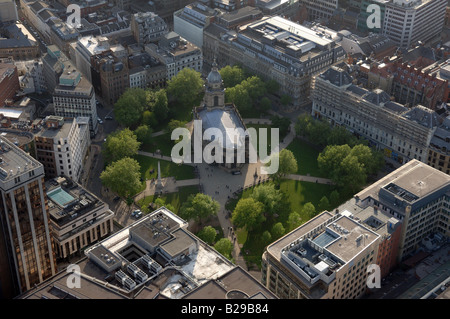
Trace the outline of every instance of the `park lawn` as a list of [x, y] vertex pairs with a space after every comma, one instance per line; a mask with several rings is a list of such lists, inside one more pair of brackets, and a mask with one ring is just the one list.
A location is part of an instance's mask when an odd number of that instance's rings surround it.
[[171, 136], [168, 132], [164, 134], [158, 136], [152, 137], [149, 143], [143, 143], [141, 146], [141, 150], [147, 152], [154, 153], [158, 150], [160, 150], [161, 154], [165, 156], [171, 156], [171, 152], [174, 145], [174, 141], [171, 140]]
[[[304, 204], [311, 202], [316, 208], [322, 196], [328, 196], [334, 188], [332, 185], [318, 184], [309, 182], [289, 180], [285, 179], [280, 182], [280, 190], [286, 195], [291, 207], [290, 212], [284, 212], [280, 212], [278, 217], [266, 220], [260, 227], [248, 233], [245, 229], [239, 229], [236, 231], [239, 243], [243, 245], [243, 254], [244, 258], [247, 262], [256, 264], [260, 269], [261, 265], [261, 257], [267, 244], [261, 241], [262, 233], [267, 230], [270, 232], [274, 224], [278, 222], [282, 222], [284, 227], [287, 228], [287, 221], [289, 213], [295, 211], [299, 213], [302, 219], [302, 224], [309, 220], [312, 216], [303, 216], [301, 212]], [[235, 199], [231, 199], [226, 206], [228, 210], [233, 211], [239, 199], [249, 197], [253, 191], [253, 187], [245, 190]]]
[[[307, 202], [311, 202], [317, 209], [320, 199], [324, 196], [328, 197], [330, 193], [334, 190], [334, 186], [325, 184], [321, 184], [309, 182], [292, 180], [282, 180], [280, 184], [280, 190], [288, 196], [291, 207], [291, 212], [296, 212], [300, 214], [303, 223], [309, 220], [311, 216], [306, 216], [302, 215], [302, 211], [303, 207]], [[286, 221], [280, 220], [284, 224]]]
[[[164, 194], [160, 196], [164, 201], [167, 206], [169, 204], [173, 206], [175, 215], [176, 213], [177, 215], [181, 206], [187, 199], [189, 195], [194, 194], [198, 194], [199, 190], [198, 186], [194, 185], [192, 186], [186, 186], [178, 188], [178, 192], [174, 193]], [[148, 207], [149, 204], [154, 202], [159, 196], [152, 195], [144, 198], [138, 201], [137, 203], [141, 208], [144, 213], [148, 213], [150, 210]]]
[[297, 161], [298, 169], [296, 174], [301, 175], [305, 175], [310, 174], [310, 176], [321, 177], [327, 178], [323, 173], [321, 173], [318, 166], [317, 161], [320, 151], [316, 149], [307, 143], [300, 139], [296, 138], [288, 145], [287, 149], [291, 151], [294, 155]]
[[[173, 162], [141, 155], [136, 155], [135, 158], [138, 162], [141, 168], [141, 175], [144, 180], [152, 179], [153, 178], [157, 178], [158, 166], [158, 161], [160, 162], [161, 174], [161, 178], [168, 177], [174, 177], [178, 180], [182, 180], [195, 178], [194, 167], [187, 165], [180, 165], [173, 163]], [[149, 172], [154, 169], [153, 173]]]

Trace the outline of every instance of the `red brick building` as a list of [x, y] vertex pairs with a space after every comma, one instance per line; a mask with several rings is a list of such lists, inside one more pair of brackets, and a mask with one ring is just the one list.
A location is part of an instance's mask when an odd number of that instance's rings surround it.
[[16, 94], [20, 89], [17, 66], [7, 63], [0, 63], [0, 107], [5, 106], [7, 99], [13, 99]]

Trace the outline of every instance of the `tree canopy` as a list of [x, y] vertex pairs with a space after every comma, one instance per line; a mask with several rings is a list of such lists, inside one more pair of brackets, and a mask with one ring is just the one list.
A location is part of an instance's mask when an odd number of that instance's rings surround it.
[[209, 226], [205, 226], [197, 235], [197, 236], [208, 244], [211, 245], [215, 242], [215, 239], [217, 235], [217, 231], [212, 226], [208, 225]]
[[236, 85], [241, 83], [245, 78], [245, 76], [244, 72], [240, 66], [236, 65], [232, 66], [228, 65], [219, 70], [219, 72], [222, 78], [223, 82], [225, 88], [230, 88], [236, 86]]
[[227, 238], [221, 238], [214, 246], [214, 248], [221, 254], [227, 258], [230, 259], [232, 258], [233, 245], [231, 241]]
[[201, 193], [197, 193], [196, 195], [192, 194], [188, 197], [187, 201], [181, 206], [179, 213], [181, 217], [187, 220], [193, 219], [200, 222], [208, 217], [212, 215], [216, 215], [220, 209], [220, 205], [217, 201], [213, 199], [208, 195]]
[[[275, 174], [274, 172], [275, 178], [277, 178], [278, 179], [285, 175], [289, 174], [293, 174], [297, 172], [298, 168], [297, 161], [294, 155], [291, 151], [287, 149], [283, 149], [278, 153], [279, 157], [279, 166], [278, 170]], [[265, 165], [271, 166], [271, 161]], [[272, 156], [276, 156], [276, 155], [272, 155]]]
[[192, 107], [202, 90], [204, 83], [200, 73], [192, 69], [188, 68], [184, 68], [175, 76], [171, 78], [168, 82], [167, 90], [167, 94], [177, 100], [181, 104], [187, 107]]
[[249, 231], [262, 222], [266, 219], [263, 215], [264, 205], [260, 202], [252, 198], [245, 198], [239, 200], [232, 214], [232, 221], [235, 226], [240, 227], [244, 227]]
[[116, 119], [118, 123], [126, 127], [131, 127], [136, 125], [140, 122], [142, 114], [147, 107], [147, 95], [146, 91], [140, 88], [129, 88], [123, 93], [114, 105], [113, 111]]
[[137, 152], [141, 143], [139, 143], [136, 136], [130, 129], [126, 128], [125, 129], [114, 132], [108, 135], [102, 149], [106, 162], [113, 162], [125, 157], [131, 157], [137, 154]]
[[273, 214], [281, 209], [286, 203], [288, 202], [284, 200], [282, 191], [276, 189], [274, 184], [262, 184], [255, 187], [250, 197], [263, 204], [264, 208], [264, 212], [271, 214]]
[[141, 186], [140, 177], [140, 167], [139, 163], [135, 160], [129, 157], [125, 157], [107, 166], [105, 170], [101, 173], [100, 177], [102, 184], [118, 194], [123, 197], [127, 197], [136, 194], [139, 190]]

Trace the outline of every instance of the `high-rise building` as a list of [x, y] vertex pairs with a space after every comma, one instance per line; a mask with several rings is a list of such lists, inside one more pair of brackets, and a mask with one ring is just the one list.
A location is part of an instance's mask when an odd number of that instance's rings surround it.
[[308, 11], [308, 17], [310, 21], [318, 19], [330, 19], [335, 12], [338, 8], [338, 0], [300, 0], [300, 5], [305, 5]]
[[65, 121], [63, 117], [55, 116], [49, 116], [44, 119], [43, 128], [41, 131], [35, 134], [35, 143], [36, 157], [44, 166], [46, 178], [53, 178], [63, 175], [68, 177], [78, 183], [83, 167], [84, 159], [90, 144], [89, 125], [89, 118], [85, 117], [78, 117], [71, 120]]
[[0, 191], [1, 195], [0, 204], [1, 243], [4, 244], [0, 247], [2, 258], [0, 273], [0, 281], [4, 295], [13, 295], [27, 291], [56, 273], [56, 268], [54, 251], [49, 224], [49, 215], [47, 201], [45, 196], [44, 171], [43, 165], [26, 153], [4, 138], [0, 138]]
[[87, 247], [113, 233], [113, 221], [114, 213], [110, 210], [108, 205], [102, 201], [86, 189], [66, 176], [61, 176], [56, 178], [48, 180], [46, 186], [50, 219], [50, 225], [52, 229], [52, 234], [54, 242], [56, 259], [62, 259], [69, 258], [78, 253], [79, 254]]
[[408, 48], [420, 42], [427, 42], [440, 34], [443, 28], [446, 11], [447, 0], [392, 0], [385, 5], [383, 33], [396, 43], [401, 48]]
[[98, 131], [98, 122], [95, 93], [93, 87], [91, 84], [86, 78], [82, 77], [80, 72], [72, 65], [67, 65], [59, 78], [58, 84], [55, 88], [53, 96], [55, 115], [71, 119], [79, 117], [85, 117], [89, 118], [89, 129], [94, 134]]

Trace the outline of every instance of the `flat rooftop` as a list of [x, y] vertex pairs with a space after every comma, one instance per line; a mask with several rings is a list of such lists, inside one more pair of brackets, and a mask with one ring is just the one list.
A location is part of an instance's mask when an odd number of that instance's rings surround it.
[[[240, 267], [233, 264], [212, 248], [186, 230], [187, 223], [168, 210], [162, 207], [85, 250], [86, 257], [77, 263], [81, 272], [81, 288], [69, 289], [65, 283], [69, 274], [64, 270], [21, 297], [23, 299], [36, 299], [40, 298], [61, 299], [141, 299], [221, 298], [277, 298], [254, 278]], [[132, 235], [133, 229], [143, 231], [144, 227], [152, 226], [167, 234], [169, 238], [162, 243], [154, 250], [146, 248], [147, 243], [142, 240], [144, 236], [137, 238]], [[171, 250], [174, 255], [184, 251], [186, 255], [179, 260], [171, 259], [161, 252]], [[196, 248], [188, 253], [185, 247]]]
[[[382, 188], [397, 197], [412, 203], [423, 198], [450, 183], [450, 176], [428, 165], [417, 160], [413, 159], [396, 170], [386, 176], [355, 195], [359, 199], [363, 200], [368, 197], [371, 197], [377, 201], [379, 200], [379, 193]], [[413, 196], [408, 196], [409, 194]]]
[[0, 180], [4, 182], [8, 181], [12, 179], [20, 176], [30, 171], [40, 167], [42, 168], [42, 164], [12, 143], [8, 139], [4, 137], [0, 136]]

